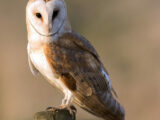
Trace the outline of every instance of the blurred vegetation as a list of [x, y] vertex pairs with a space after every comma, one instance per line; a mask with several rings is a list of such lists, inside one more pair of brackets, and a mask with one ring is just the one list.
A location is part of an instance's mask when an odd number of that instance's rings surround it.
[[[126, 120], [155, 120], [159, 118], [160, 108], [160, 61], [160, 17], [159, 13], [160, 9], [160, 1], [152, 0], [124, 0], [120, 1], [106, 0], [66, 0], [68, 8], [68, 13], [73, 29], [75, 30], [87, 38], [94, 46], [97, 50], [104, 64], [109, 71], [112, 83], [119, 96], [119, 100], [124, 106], [126, 110]], [[0, 43], [0, 107], [1, 105], [0, 114], [0, 120], [31, 120], [35, 112], [44, 110], [47, 106], [59, 105], [63, 96], [55, 89], [51, 86], [42, 78], [33, 77], [29, 69], [28, 65], [26, 48], [27, 42], [27, 37], [25, 21], [25, 7], [27, 3], [27, 0], [16, 0], [12, 1], [8, 0], [0, 1]], [[99, 119], [80, 109], [78, 109], [78, 118], [85, 120], [97, 120]]]

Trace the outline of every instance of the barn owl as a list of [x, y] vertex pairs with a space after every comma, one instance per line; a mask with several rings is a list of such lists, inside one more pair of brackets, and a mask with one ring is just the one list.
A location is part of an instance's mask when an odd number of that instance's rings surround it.
[[28, 52], [28, 58], [31, 71], [35, 75], [42, 74], [50, 84], [54, 86], [64, 93], [64, 98], [62, 102], [61, 106], [67, 107], [71, 106], [74, 102], [84, 109], [93, 114], [106, 120], [125, 120], [125, 113], [124, 109], [116, 99], [112, 93], [114, 93], [109, 76], [96, 51], [89, 41], [87, 40], [79, 34], [72, 30], [70, 23], [68, 19], [66, 9], [66, 5], [64, 0], [29, 0], [26, 9], [26, 19], [28, 34], [28, 44], [27, 48]]

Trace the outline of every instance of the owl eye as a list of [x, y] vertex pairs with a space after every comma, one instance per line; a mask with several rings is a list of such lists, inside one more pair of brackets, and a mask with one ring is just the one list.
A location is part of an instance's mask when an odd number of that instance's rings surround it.
[[52, 20], [53, 20], [58, 16], [59, 10], [55, 10], [53, 11]]
[[42, 15], [40, 13], [36, 13], [36, 17], [38, 18], [42, 18]]

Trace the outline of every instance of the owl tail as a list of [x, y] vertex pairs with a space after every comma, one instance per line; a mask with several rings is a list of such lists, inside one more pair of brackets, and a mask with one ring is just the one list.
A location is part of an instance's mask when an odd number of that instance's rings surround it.
[[107, 92], [109, 93], [102, 95], [100, 100], [103, 105], [104, 105], [104, 109], [101, 111], [102, 115], [105, 120], [125, 120], [125, 111], [121, 104], [113, 97], [111, 93]]
[[125, 120], [125, 111], [124, 109], [120, 104], [112, 95], [109, 91], [108, 93], [96, 95], [93, 95], [89, 97], [85, 97], [81, 98], [82, 101], [80, 102], [79, 100], [75, 102], [81, 106], [79, 107], [81, 107], [87, 111], [98, 117], [100, 117], [104, 119], [105, 120]]

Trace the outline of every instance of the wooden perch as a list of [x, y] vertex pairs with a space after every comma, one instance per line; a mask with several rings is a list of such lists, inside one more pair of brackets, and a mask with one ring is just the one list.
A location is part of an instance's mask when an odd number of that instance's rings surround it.
[[[70, 111], [67, 109], [66, 108], [62, 109], [54, 108], [56, 109], [48, 110], [36, 113], [34, 117], [34, 120], [76, 120], [76, 109], [73, 105], [71, 108], [71, 111]], [[70, 113], [72, 110], [72, 114]]]

